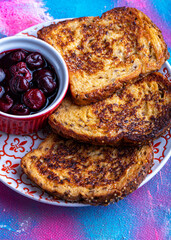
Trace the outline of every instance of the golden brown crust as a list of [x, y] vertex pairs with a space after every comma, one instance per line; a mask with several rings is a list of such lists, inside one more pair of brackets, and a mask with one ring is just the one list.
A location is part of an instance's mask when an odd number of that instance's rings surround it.
[[136, 144], [146, 142], [158, 137], [166, 131], [171, 125], [171, 83], [160, 73], [154, 73], [147, 76], [133, 84], [126, 87], [112, 95], [111, 97], [93, 104], [86, 106], [77, 106], [67, 96], [59, 107], [49, 118], [49, 123], [53, 130], [59, 134], [65, 137], [77, 139], [77, 140], [101, 145], [105, 144], [116, 145], [126, 143]]
[[121, 147], [115, 148], [107, 146], [102, 147], [79, 143], [73, 140], [65, 140], [54, 134], [50, 134], [40, 145], [36, 150], [27, 154], [21, 161], [21, 166], [30, 179], [40, 186], [43, 189], [59, 199], [75, 202], [90, 203], [88, 204], [96, 205], [101, 204], [106, 205], [112, 202], [115, 202], [125, 197], [136, 189], [144, 179], [151, 168], [153, 163], [153, 152], [152, 145], [150, 144], [138, 147]]
[[147, 75], [147, 74], [160, 69], [163, 63], [169, 58], [169, 54], [161, 32], [153, 22], [143, 13], [137, 9], [124, 7], [113, 9], [105, 13], [100, 17], [83, 17], [64, 21], [45, 27], [38, 31], [38, 37], [52, 45], [60, 52], [67, 64], [69, 72], [71, 93], [75, 104], [84, 105], [92, 103], [108, 97], [125, 84], [130, 84], [134, 82], [140, 77]]

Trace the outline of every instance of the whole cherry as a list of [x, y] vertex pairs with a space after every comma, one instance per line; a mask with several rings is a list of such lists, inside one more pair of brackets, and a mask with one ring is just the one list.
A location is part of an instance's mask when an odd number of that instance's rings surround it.
[[14, 114], [15, 115], [29, 115], [30, 113], [29, 109], [25, 106], [22, 104], [16, 104], [14, 105], [13, 105], [10, 111], [10, 113]]
[[28, 68], [27, 69], [26, 63], [22, 62], [17, 63], [16, 65], [12, 65], [10, 69], [11, 74], [14, 76], [18, 75], [22, 76], [26, 79], [30, 81], [32, 80], [32, 75]]
[[10, 54], [10, 56], [11, 60], [15, 62], [23, 61], [26, 57], [26, 52], [22, 50], [18, 50], [13, 52]]
[[10, 81], [10, 88], [12, 92], [12, 93], [16, 94], [20, 94], [19, 93], [27, 91], [29, 88], [29, 83], [23, 76], [17, 75], [13, 77], [12, 77]]
[[45, 96], [42, 91], [36, 88], [34, 89], [30, 89], [24, 94], [23, 98], [24, 104], [28, 107], [33, 110], [38, 110], [42, 108], [45, 104], [46, 100]]
[[39, 88], [47, 95], [49, 95], [53, 93], [54, 92], [55, 92], [57, 85], [56, 80], [53, 76], [53, 73], [49, 70], [45, 68], [42, 69], [37, 71], [35, 75], [34, 74], [34, 79], [35, 79]]
[[41, 54], [36, 52], [32, 52], [34, 53], [29, 54], [26, 59], [26, 62], [28, 66], [31, 70], [35, 70], [41, 68], [45, 65], [45, 62]]
[[7, 113], [9, 111], [13, 104], [13, 99], [8, 95], [3, 95], [2, 99], [1, 97], [0, 100], [0, 111]]

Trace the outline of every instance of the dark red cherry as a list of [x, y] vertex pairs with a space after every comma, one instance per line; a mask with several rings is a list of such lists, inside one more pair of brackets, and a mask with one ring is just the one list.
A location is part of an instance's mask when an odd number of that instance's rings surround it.
[[50, 95], [51, 94], [56, 90], [57, 84], [53, 76], [53, 74], [50, 70], [46, 69], [42, 69], [38, 71], [37, 71], [35, 75], [35, 79], [39, 88], [47, 95]]
[[28, 81], [23, 76], [18, 75], [14, 76], [12, 79], [11, 77], [10, 83], [10, 87], [11, 91], [15, 94], [20, 94], [18, 93], [24, 92], [28, 90], [30, 85]]
[[29, 109], [25, 106], [22, 104], [16, 104], [11, 108], [10, 113], [11, 113], [15, 115], [29, 115], [30, 113]]
[[1, 82], [5, 79], [6, 75], [3, 69], [1, 67], [0, 70], [0, 82]]
[[22, 50], [19, 50], [12, 52], [10, 55], [11, 60], [16, 62], [23, 61], [26, 57], [26, 52], [25, 52]]
[[18, 75], [22, 76], [29, 81], [32, 80], [32, 75], [28, 68], [27, 69], [26, 63], [22, 62], [20, 62], [15, 65], [11, 66], [10, 70], [12, 75], [14, 76]]
[[0, 98], [2, 98], [3, 94], [4, 96], [5, 90], [3, 86], [0, 86]]
[[26, 62], [28, 66], [31, 70], [35, 70], [40, 68], [44, 66], [45, 64], [45, 62], [41, 54], [36, 52], [32, 52], [34, 53], [29, 54], [26, 59]]
[[9, 111], [13, 104], [13, 99], [8, 95], [3, 95], [3, 96], [0, 100], [0, 111], [7, 113]]
[[25, 105], [34, 110], [38, 110], [42, 108], [45, 104], [46, 100], [45, 96], [41, 90], [37, 89], [31, 89], [29, 90], [25, 93], [23, 97], [23, 102], [24, 100]]

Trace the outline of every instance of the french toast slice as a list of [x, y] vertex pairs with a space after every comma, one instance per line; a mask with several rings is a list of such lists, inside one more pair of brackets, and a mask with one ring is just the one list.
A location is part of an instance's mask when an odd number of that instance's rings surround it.
[[67, 96], [53, 114], [49, 118], [49, 123], [53, 130], [57, 133], [68, 138], [71, 137], [78, 140], [95, 144], [103, 145], [104, 144], [117, 145], [122, 143], [139, 144], [143, 143], [158, 137], [168, 129], [171, 125], [171, 84], [160, 72], [150, 74], [142, 79], [130, 85], [128, 85], [115, 93], [110, 97], [102, 101], [85, 106], [79, 106], [73, 103], [72, 99]]
[[21, 167], [31, 180], [43, 189], [59, 199], [75, 202], [80, 202], [95, 205], [101, 204], [106, 205], [111, 202], [115, 202], [123, 198], [138, 188], [138, 187], [145, 178], [152, 166], [153, 162], [153, 149], [151, 144], [138, 147], [122, 147], [98, 146], [81, 143], [76, 141], [63, 139], [55, 134], [51, 134], [41, 143], [37, 149], [25, 155], [21, 161]]
[[142, 12], [134, 8], [124, 7], [120, 8], [115, 8], [105, 13], [100, 17], [83, 17], [64, 21], [45, 27], [38, 31], [38, 37], [52, 45], [63, 57], [67, 65], [69, 73], [71, 95], [76, 104], [81, 105], [86, 105], [103, 99], [108, 97], [125, 84], [130, 84], [139, 78], [160, 69], [162, 65], [169, 57], [169, 53], [161, 32], [155, 24]]

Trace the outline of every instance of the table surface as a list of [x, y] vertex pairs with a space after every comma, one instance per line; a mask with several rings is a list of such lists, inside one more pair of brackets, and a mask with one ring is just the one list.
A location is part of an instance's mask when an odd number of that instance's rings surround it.
[[[75, 239], [114, 239], [119, 240], [124, 239], [137, 240], [167, 240], [171, 237], [169, 225], [170, 217], [170, 205], [171, 200], [170, 187], [171, 177], [169, 169], [171, 165], [169, 160], [159, 173], [155, 177], [142, 187], [123, 200], [115, 204], [105, 207], [100, 206], [94, 207], [72, 208], [53, 206], [37, 202], [22, 196], [0, 183], [0, 239], [25, 239], [34, 240], [48, 239], [66, 239], [70, 240]], [[170, 0], [98, 0], [94, 1], [90, 0], [83, 1], [73, 0], [58, 1], [54, 0], [0, 0], [0, 38], [13, 35], [31, 26], [48, 20], [73, 17], [90, 16], [100, 15], [104, 12], [118, 6], [128, 6], [135, 7], [147, 14], [162, 31], [162, 32], [171, 54], [171, 23]]]

